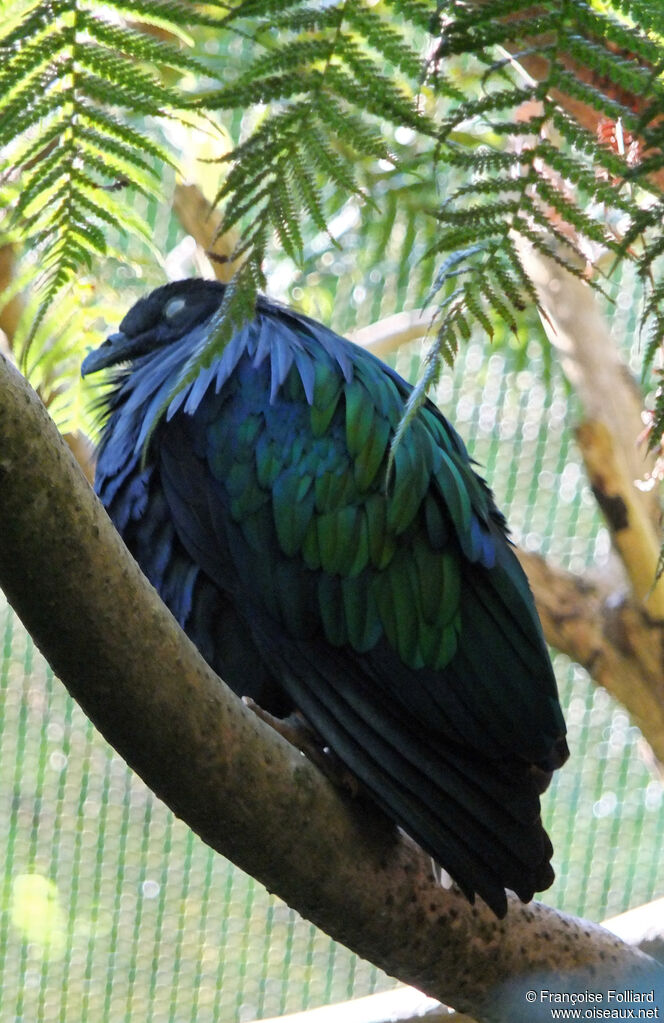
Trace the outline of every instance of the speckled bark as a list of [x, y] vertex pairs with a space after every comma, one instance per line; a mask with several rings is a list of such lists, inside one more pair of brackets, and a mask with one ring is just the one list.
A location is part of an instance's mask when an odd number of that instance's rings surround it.
[[399, 836], [377, 811], [345, 801], [310, 763], [250, 712], [210, 671], [131, 559], [38, 399], [8, 362], [0, 357], [0, 584], [52, 667], [103, 734], [155, 792], [212, 847], [223, 853], [335, 938], [398, 978], [481, 1020], [509, 1020], [511, 1014], [496, 1007], [496, 990], [509, 979], [556, 969], [560, 983], [585, 983], [576, 972], [611, 979], [628, 967], [647, 968], [651, 962], [600, 928], [564, 916], [542, 905], [511, 902], [507, 920], [499, 922], [482, 906], [470, 907], [461, 896], [434, 884], [428, 857]]

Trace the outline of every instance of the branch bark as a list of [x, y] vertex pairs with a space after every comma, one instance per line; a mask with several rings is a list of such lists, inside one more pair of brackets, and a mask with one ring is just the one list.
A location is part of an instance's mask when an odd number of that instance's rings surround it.
[[[16, 295], [12, 298], [0, 304], [0, 329], [5, 335], [7, 347], [11, 352], [11, 344], [23, 311], [23, 303], [20, 296]], [[4, 295], [5, 291], [12, 285], [16, 268], [17, 256], [15, 244], [8, 242], [0, 246], [0, 296]]]
[[641, 478], [652, 465], [653, 457], [638, 441], [643, 429], [643, 396], [621, 356], [606, 318], [600, 309], [596, 294], [590, 286], [538, 251], [527, 240], [519, 239], [520, 250], [526, 267], [536, 287], [541, 308], [544, 312], [542, 322], [550, 342], [558, 354], [562, 369], [579, 398], [587, 418], [604, 424], [609, 434], [620, 474], [631, 494], [629, 503], [644, 510], [651, 524], [651, 531], [657, 545], [661, 510], [655, 491], [645, 493], [634, 488], [634, 480]]
[[220, 233], [222, 218], [220, 213], [205, 197], [199, 186], [195, 184], [177, 184], [174, 191], [173, 210], [184, 230], [193, 237], [208, 258], [216, 278], [223, 283], [229, 283], [239, 264], [230, 258], [237, 244], [238, 237], [236, 232]]
[[555, 570], [533, 557], [521, 556], [529, 576], [548, 642], [585, 666], [594, 680], [605, 687], [625, 706], [643, 732], [661, 766], [664, 759], [664, 578], [656, 579], [660, 542], [661, 507], [654, 491], [646, 494], [635, 486], [636, 479], [643, 476], [649, 464], [637, 441], [642, 429], [642, 398], [618, 351], [591, 287], [520, 239], [523, 262], [534, 282], [544, 314], [542, 321], [550, 341], [559, 354], [561, 366], [581, 402], [587, 419], [578, 426], [576, 436], [591, 486], [603, 514], [626, 579], [622, 588], [614, 582], [595, 583]]
[[[401, 987], [396, 989], [263, 1021], [263, 1023], [336, 1023], [340, 1018], [346, 1023], [415, 1023], [416, 1019], [428, 1023], [476, 1023], [466, 1014], [455, 1013], [410, 987]], [[661, 960], [661, 953], [664, 948], [662, 937], [664, 933], [664, 897], [604, 921], [603, 926], [632, 945], [641, 947]]]
[[393, 828], [377, 810], [349, 803], [293, 748], [254, 715], [214, 676], [133, 562], [35, 394], [6, 359], [0, 358], [0, 585], [52, 667], [103, 734], [162, 800], [212, 847], [221, 852], [337, 940], [405, 982], [485, 1023], [505, 1023], [519, 1017], [499, 999], [500, 990], [510, 981], [528, 988], [534, 975], [552, 974], [559, 988], [611, 985], [630, 970], [647, 976], [654, 963], [602, 929], [536, 903], [525, 907], [512, 897], [507, 921], [497, 921], [482, 904], [471, 907], [456, 891], [443, 889], [432, 879], [429, 858]]
[[660, 545], [659, 538], [648, 517], [642, 496], [629, 472], [620, 436], [604, 422], [597, 420], [588, 420], [578, 425], [576, 435], [591, 487], [609, 529], [614, 547], [625, 569], [635, 596], [644, 605], [651, 617], [664, 621], [664, 577], [658, 580], [656, 576]]

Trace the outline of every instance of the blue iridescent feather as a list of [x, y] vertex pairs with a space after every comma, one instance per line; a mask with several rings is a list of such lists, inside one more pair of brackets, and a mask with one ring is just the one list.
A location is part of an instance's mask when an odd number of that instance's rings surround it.
[[556, 686], [530, 590], [507, 537], [505, 523], [455, 431], [433, 404], [425, 402], [398, 445], [388, 474], [389, 449], [412, 388], [380, 360], [303, 315], [260, 298], [255, 316], [174, 395], [200, 356], [223, 296], [223, 285], [194, 279], [161, 287], [132, 307], [117, 333], [84, 361], [84, 373], [118, 365], [105, 401], [95, 487], [128, 546], [179, 621], [217, 673], [240, 695], [248, 695], [279, 716], [298, 709], [382, 808], [449, 871], [470, 899], [478, 892], [500, 916], [506, 911], [505, 887], [527, 900], [552, 882], [550, 843], [541, 825], [539, 794], [567, 754]]

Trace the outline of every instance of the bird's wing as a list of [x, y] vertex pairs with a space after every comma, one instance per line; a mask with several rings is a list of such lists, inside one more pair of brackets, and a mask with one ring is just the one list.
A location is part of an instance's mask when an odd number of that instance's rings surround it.
[[[99, 451], [95, 477], [95, 489], [130, 551], [179, 623], [214, 670], [233, 688], [250, 697], [273, 714], [282, 715], [292, 710], [292, 705], [247, 631], [228, 595], [215, 584], [212, 573], [204, 573], [180, 540], [163, 487], [158, 461], [151, 453], [145, 461], [136, 435], [141, 426], [137, 420], [134, 430], [128, 421], [106, 434], [115, 442], [102, 444]], [[152, 451], [158, 448], [159, 437], [157, 433]]]
[[564, 731], [553, 678], [525, 577], [510, 549], [488, 490], [474, 473], [460, 439], [432, 406], [417, 415], [396, 451], [391, 476], [387, 475], [388, 448], [408, 395], [400, 379], [364, 353], [352, 354], [352, 369], [318, 348], [310, 375], [292, 359], [278, 389], [274, 387], [276, 353], [259, 363], [244, 357], [219, 393], [209, 389], [193, 415], [177, 414], [164, 430], [160, 453], [165, 492], [180, 540], [195, 562], [231, 597], [251, 636], [298, 707], [396, 820], [448, 868], [469, 894], [476, 890], [499, 911], [503, 911], [505, 885], [527, 898], [550, 882], [550, 845], [539, 823], [539, 802], [529, 763], [555, 767], [555, 744]]

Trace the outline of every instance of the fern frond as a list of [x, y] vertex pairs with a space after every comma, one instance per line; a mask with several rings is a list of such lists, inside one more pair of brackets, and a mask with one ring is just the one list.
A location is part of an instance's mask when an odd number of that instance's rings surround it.
[[181, 97], [177, 90], [170, 89], [155, 76], [135, 66], [130, 58], [89, 43], [83, 43], [77, 47], [76, 60], [90, 75], [82, 73], [77, 76], [77, 89], [84, 95], [94, 95], [92, 89], [94, 81], [98, 93], [98, 83], [102, 83], [106, 90], [107, 104], [113, 105], [160, 115], [169, 108], [176, 108], [181, 102]]
[[[210, 110], [260, 102], [269, 108], [250, 136], [239, 143], [229, 157], [233, 164], [216, 198], [226, 205], [224, 228], [243, 220], [245, 237], [262, 238], [265, 233], [254, 231], [259, 218], [271, 228], [291, 257], [302, 250], [301, 217], [310, 217], [318, 230], [326, 230], [326, 194], [323, 183], [341, 193], [369, 198], [359, 179], [358, 170], [371, 161], [396, 159], [383, 131], [386, 122], [434, 137], [437, 131], [435, 123], [419, 110], [415, 98], [423, 72], [423, 62], [405, 33], [393, 25], [385, 11], [357, 0], [318, 5], [302, 2], [264, 3], [243, 0], [232, 5], [222, 22], [256, 40], [257, 44], [248, 64], [230, 84], [205, 94], [198, 102]], [[245, 245], [243, 249], [254, 266], [262, 263], [264, 253]], [[397, 69], [400, 79], [386, 73], [387, 67]]]
[[[649, 64], [651, 69], [658, 66], [661, 61], [661, 50], [658, 44], [647, 32], [658, 32], [662, 36], [664, 27], [664, 13], [658, 4], [644, 3], [640, 0], [635, 3], [630, 0], [613, 0], [612, 6], [615, 11], [633, 19], [633, 24], [639, 27], [640, 31], [635, 32], [629, 24], [614, 18], [604, 17], [601, 22], [601, 34], [597, 37], [598, 24], [596, 12], [582, 4], [577, 5], [575, 12], [576, 22], [592, 37], [594, 33], [599, 42], [608, 43], [624, 55], [629, 54], [637, 57], [642, 64]], [[635, 8], [635, 13], [630, 15], [630, 7]]]
[[354, 168], [350, 162], [339, 155], [327, 141], [325, 134], [309, 130], [306, 134], [307, 152], [313, 163], [333, 184], [350, 194], [355, 194], [368, 201], [370, 196], [358, 186]]
[[583, 82], [562, 66], [557, 66], [550, 71], [549, 80], [551, 88], [558, 89], [567, 96], [588, 106], [600, 110], [607, 119], [615, 122], [622, 121], [630, 127], [635, 128], [638, 122], [636, 117], [625, 103], [620, 102], [614, 94], [609, 95], [592, 85]]
[[30, 207], [37, 198], [43, 195], [47, 196], [61, 186], [63, 174], [63, 154], [58, 149], [46, 155], [25, 177], [22, 189], [12, 212], [15, 219], [26, 216]]
[[[639, 260], [639, 267], [641, 272], [644, 276], [649, 273], [653, 265], [658, 258], [664, 254], [664, 235], [658, 234], [651, 240], [646, 237], [642, 254]], [[660, 205], [659, 212], [660, 216], [664, 214], [664, 211]]]
[[434, 32], [436, 24], [436, 14], [432, 13], [431, 4], [426, 0], [386, 0], [386, 6], [393, 9], [395, 13], [405, 18], [407, 22], [425, 32]]
[[[631, 60], [627, 60], [607, 50], [606, 45], [582, 37], [576, 32], [565, 32], [563, 36], [563, 44], [567, 53], [598, 74], [607, 78], [621, 88], [639, 95], [657, 88], [657, 83], [652, 70]], [[646, 47], [640, 46], [641, 51]]]
[[209, 70], [205, 63], [170, 43], [96, 18], [83, 8], [77, 15], [79, 27], [86, 29], [94, 40], [113, 53], [122, 54], [134, 61], [138, 59], [147, 64], [152, 64], [158, 67], [169, 67], [178, 71], [201, 75], [209, 75]]
[[[78, 153], [87, 171], [96, 170], [100, 178], [113, 174], [115, 178], [128, 185], [145, 195], [154, 195], [161, 198], [161, 182], [158, 170], [131, 150], [99, 134], [85, 130], [78, 130]], [[103, 157], [99, 156], [98, 143], [102, 144]]]
[[299, 2], [299, 9], [289, 10], [294, 4], [279, 4], [277, 10], [268, 13], [262, 3], [260, 12], [256, 13], [254, 22], [258, 31], [271, 30], [278, 34], [284, 31], [303, 33], [321, 32], [331, 27], [336, 27], [338, 23], [338, 9], [334, 6], [317, 6], [311, 7]]
[[274, 190], [270, 198], [273, 211], [272, 216], [282, 246], [288, 255], [296, 262], [301, 260], [303, 249], [303, 241], [298, 220], [295, 214], [295, 205], [288, 181], [291, 171], [291, 161], [284, 161], [283, 166], [276, 169]]
[[[81, 100], [78, 105], [77, 112], [81, 121], [88, 129], [96, 132], [110, 140], [116, 140], [124, 144], [124, 148], [128, 159], [130, 150], [140, 160], [145, 163], [142, 158], [147, 155], [152, 158], [154, 164], [175, 167], [175, 160], [168, 150], [140, 132], [127, 123], [120, 121], [110, 113]], [[100, 151], [103, 152], [106, 142], [100, 141]]]
[[108, 3], [103, 0], [87, 0], [86, 6], [90, 7], [98, 14], [105, 10], [112, 9], [119, 14], [142, 23], [158, 27], [179, 38], [187, 45], [191, 46], [194, 42], [190, 31], [196, 26], [218, 28], [220, 19], [206, 14], [199, 4], [190, 3], [185, 0], [112, 0]]
[[[36, 125], [49, 123], [49, 118], [55, 114], [59, 114], [59, 124], [64, 123], [68, 98], [64, 92], [51, 91], [58, 76], [56, 70], [48, 68], [44, 70], [34, 81], [0, 101], [0, 145], [6, 146], [20, 139], [26, 131]], [[37, 99], [44, 94], [45, 98]]]
[[214, 22], [198, 8], [173, 0], [112, 0], [103, 4], [94, 0], [39, 0], [11, 18], [6, 30], [0, 32], [0, 141], [6, 149], [5, 175], [18, 186], [11, 210], [14, 221], [42, 252], [40, 261], [46, 288], [38, 321], [43, 319], [45, 306], [81, 267], [92, 266], [94, 258], [106, 253], [104, 226], [149, 236], [126, 206], [109, 199], [107, 189], [130, 186], [146, 195], [160, 196], [161, 165], [174, 162], [165, 149], [141, 130], [120, 120], [113, 109], [153, 115], [172, 115], [185, 104], [180, 91], [162, 80], [159, 73], [166, 67], [181, 73], [204, 73], [206, 66], [173, 44], [150, 38], [121, 19], [123, 14], [162, 26], [178, 38], [188, 38], [191, 25]]
[[[0, 138], [7, 148], [13, 213], [39, 250], [49, 298], [102, 252], [107, 229], [151, 233], [124, 200], [123, 189], [160, 199], [160, 169], [173, 159], [138, 119], [142, 115], [173, 118], [188, 110], [230, 112], [237, 145], [219, 161], [225, 178], [218, 183], [217, 201], [224, 204], [222, 231], [234, 226], [242, 234], [235, 255], [244, 261], [227, 294], [212, 345], [224, 345], [230, 328], [250, 313], [271, 242], [300, 262], [314, 234], [325, 235], [332, 210], [372, 217], [371, 240], [356, 262], [389, 258], [401, 298], [417, 275], [418, 297], [432, 286], [440, 304], [440, 324], [415, 402], [475, 326], [489, 334], [515, 330], [524, 307], [536, 304], [536, 293], [521, 262], [515, 233], [577, 275], [585, 273], [584, 252], [592, 245], [621, 257], [636, 252], [641, 275], [656, 273], [664, 252], [661, 237], [663, 197], [647, 175], [663, 169], [664, 16], [643, 0], [611, 0], [593, 6], [582, 0], [533, 5], [532, 0], [432, 3], [428, 0], [213, 0], [208, 4], [175, 0], [33, 0], [0, 31]], [[640, 139], [646, 157], [630, 160], [617, 144], [603, 144], [558, 104], [587, 104]], [[197, 56], [186, 50], [197, 27], [212, 27], [226, 39], [244, 40], [241, 60]], [[543, 79], [536, 84], [515, 75], [506, 54], [539, 58]], [[189, 94], [176, 85], [177, 75], [205, 77], [213, 87]], [[661, 326], [663, 296], [656, 280], [647, 303], [650, 316]], [[133, 21], [166, 28], [174, 43], [144, 34]], [[602, 208], [619, 221], [624, 237], [619, 244], [604, 223]], [[194, 373], [212, 351], [205, 346], [186, 371]], [[412, 160], [398, 141], [400, 131], [413, 138]], [[421, 258], [416, 274], [412, 252]]]
[[333, 97], [327, 96], [324, 101], [316, 104], [316, 112], [322, 124], [327, 126], [331, 133], [344, 140], [345, 144], [351, 146], [356, 152], [365, 156], [371, 156], [378, 160], [395, 161], [394, 152], [389, 147], [383, 134], [373, 125], [367, 122], [354, 112], [344, 108], [340, 102]]
[[226, 5], [228, 9], [223, 24], [229, 24], [240, 18], [257, 18], [262, 16], [283, 15], [285, 11], [297, 5], [300, 0], [237, 0]]
[[0, 69], [0, 89], [8, 102], [13, 89], [30, 81], [32, 76], [42, 71], [69, 45], [69, 34], [64, 31], [48, 31], [49, 25], [42, 27], [43, 31], [29, 39], [26, 45], [13, 52], [11, 47], [3, 41], [0, 52], [5, 51], [3, 63]]
[[366, 51], [367, 44], [382, 57], [382, 67], [387, 60], [394, 68], [398, 68], [411, 81], [417, 81], [423, 70], [421, 55], [412, 47], [402, 32], [384, 19], [378, 18], [362, 4], [348, 4], [345, 10], [345, 20], [356, 31], [361, 42], [361, 49]]
[[[296, 40], [283, 49], [271, 50], [265, 55], [256, 59], [246, 71], [234, 81], [232, 87], [242, 89], [244, 85], [266, 78], [278, 77], [280, 72], [300, 73], [305, 68], [312, 69], [320, 62], [325, 62], [329, 59], [330, 47], [329, 41], [326, 37], [313, 38], [307, 37]], [[299, 82], [291, 78], [291, 86], [294, 90], [299, 87]]]
[[[646, 277], [645, 288], [645, 298], [643, 319], [648, 323], [649, 328], [648, 332], [649, 336], [644, 354], [642, 374], [643, 381], [652, 368], [664, 340], [664, 280], [653, 285]], [[663, 436], [663, 431], [656, 436]]]
[[308, 165], [300, 158], [299, 154], [295, 154], [292, 163], [293, 182], [304, 208], [307, 212], [315, 226], [321, 231], [327, 233], [328, 228], [324, 202], [321, 190], [310, 171]]
[[438, 129], [429, 119], [419, 113], [411, 98], [400, 89], [396, 88], [383, 76], [373, 76], [368, 69], [366, 60], [358, 58], [349, 52], [346, 57], [352, 75], [339, 66], [333, 65], [326, 70], [325, 82], [334, 94], [347, 101], [351, 106], [397, 125], [406, 125], [415, 131], [435, 137]]

